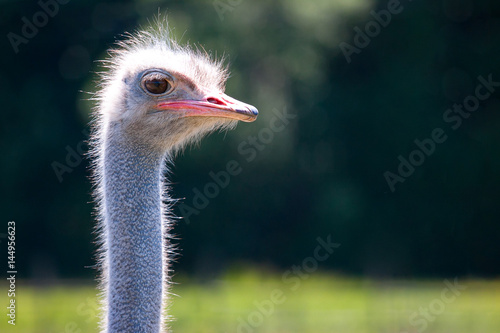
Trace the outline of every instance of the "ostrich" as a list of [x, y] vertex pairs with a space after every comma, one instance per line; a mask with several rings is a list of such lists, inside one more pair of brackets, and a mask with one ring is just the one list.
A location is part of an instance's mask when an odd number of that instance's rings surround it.
[[238, 121], [250, 122], [256, 119], [258, 112], [256, 108], [227, 96], [223, 92], [228, 73], [221, 61], [215, 61], [205, 52], [186, 46], [181, 46], [171, 38], [168, 26], [160, 22], [145, 30], [130, 34], [113, 49], [104, 63], [108, 70], [102, 76], [96, 97], [97, 103], [91, 143], [98, 218], [98, 259], [100, 266], [100, 285], [103, 313], [101, 321], [101, 332], [116, 333], [165, 332], [167, 316], [165, 312], [170, 273], [169, 260], [174, 253], [168, 237], [172, 224], [171, 200], [168, 196], [164, 176], [167, 170], [166, 164], [184, 146], [217, 129], [228, 129], [234, 127]]

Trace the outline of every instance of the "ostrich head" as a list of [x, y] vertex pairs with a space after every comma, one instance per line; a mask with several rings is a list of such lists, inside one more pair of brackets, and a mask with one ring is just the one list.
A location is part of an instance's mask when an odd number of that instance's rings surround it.
[[103, 316], [102, 331], [108, 333], [136, 333], [141, 332], [156, 333], [163, 330], [169, 278], [169, 264], [172, 251], [169, 239], [169, 231], [172, 226], [170, 200], [165, 185], [165, 160], [170, 160], [171, 154], [187, 143], [215, 129], [233, 127], [238, 120], [249, 122], [255, 120], [258, 112], [253, 106], [235, 100], [224, 94], [224, 87], [228, 72], [220, 62], [212, 60], [206, 53], [187, 47], [182, 47], [170, 38], [168, 28], [159, 21], [151, 30], [139, 32], [120, 42], [118, 48], [110, 51], [110, 57], [105, 63], [109, 69], [102, 77], [97, 99], [91, 154], [94, 160], [95, 197], [98, 207], [101, 281]]
[[225, 83], [228, 76], [227, 71], [220, 61], [213, 61], [208, 54], [199, 50], [181, 46], [169, 38], [167, 28], [160, 25], [158, 31], [153, 32], [143, 31], [129, 37], [129, 39], [119, 43], [120, 48], [111, 51], [111, 60], [106, 61], [110, 71], [103, 76], [103, 86], [98, 96], [100, 117], [107, 123], [119, 124], [129, 139], [159, 150], [176, 150], [188, 142], [196, 139], [206, 133], [219, 128], [230, 128], [236, 125], [238, 120], [248, 122], [254, 121], [258, 113], [256, 108], [227, 96], [224, 92]]

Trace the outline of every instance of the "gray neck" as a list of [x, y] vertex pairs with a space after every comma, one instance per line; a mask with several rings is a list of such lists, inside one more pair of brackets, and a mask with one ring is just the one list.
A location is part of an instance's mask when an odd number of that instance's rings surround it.
[[103, 154], [103, 198], [105, 269], [106, 299], [107, 309], [106, 320], [108, 333], [138, 333], [142, 332], [155, 333], [160, 332], [163, 320], [162, 316], [164, 299], [166, 293], [164, 259], [166, 227], [162, 222], [162, 173], [165, 155], [125, 139], [118, 126], [110, 126]]

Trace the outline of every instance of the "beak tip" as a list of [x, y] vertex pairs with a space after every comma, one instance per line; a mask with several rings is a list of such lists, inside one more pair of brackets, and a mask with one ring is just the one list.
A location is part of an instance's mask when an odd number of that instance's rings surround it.
[[233, 109], [238, 113], [243, 114], [247, 116], [247, 119], [246, 119], [242, 121], [248, 122], [252, 122], [256, 119], [258, 115], [258, 111], [257, 108], [251, 105], [246, 104], [244, 107]]
[[258, 112], [257, 108], [253, 107], [254, 106], [249, 106], [249, 111], [255, 116], [259, 115], [258, 114]]

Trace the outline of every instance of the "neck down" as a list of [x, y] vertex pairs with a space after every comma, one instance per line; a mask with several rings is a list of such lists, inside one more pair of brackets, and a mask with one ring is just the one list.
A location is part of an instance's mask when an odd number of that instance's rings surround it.
[[162, 199], [162, 169], [164, 154], [152, 150], [128, 140], [117, 130], [110, 129], [104, 150], [103, 180], [104, 251], [105, 255], [104, 272], [105, 276], [106, 318], [107, 333], [156, 333], [161, 331], [165, 290], [164, 247], [166, 228], [163, 224]]

